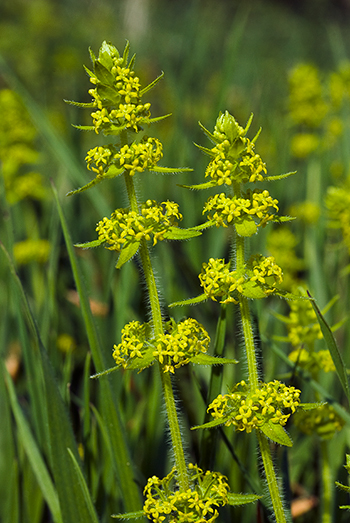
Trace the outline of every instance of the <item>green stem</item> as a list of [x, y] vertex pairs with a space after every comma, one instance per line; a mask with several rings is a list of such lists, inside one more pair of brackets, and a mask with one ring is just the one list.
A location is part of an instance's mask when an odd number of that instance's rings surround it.
[[[241, 316], [242, 326], [245, 343], [249, 377], [250, 390], [253, 391], [258, 387], [258, 371], [255, 351], [254, 340], [251, 318], [248, 301], [248, 299], [242, 295], [239, 297], [239, 303]], [[237, 235], [236, 238], [236, 269], [239, 270], [243, 269], [244, 263], [244, 238]]]
[[[180, 490], [184, 491], [189, 488], [189, 482], [183, 446], [171, 380], [169, 373], [164, 371], [163, 365], [159, 363], [159, 368], [167, 414], [174, 455], [177, 474]], [[159, 300], [159, 296], [149, 251], [145, 238], [141, 240], [139, 253], [148, 291], [151, 310], [153, 331], [156, 338], [164, 333], [161, 309]], [[138, 204], [133, 181], [129, 175], [124, 175], [131, 210], [138, 212]]]
[[[287, 521], [281, 497], [273, 464], [271, 452], [268, 440], [260, 430], [257, 430], [257, 436], [264, 467], [265, 473], [275, 515], [276, 523], [286, 523]], [[253, 332], [250, 312], [248, 300], [245, 296], [240, 295], [239, 300], [240, 311], [247, 358], [250, 391], [253, 392], [259, 386], [257, 362], [255, 350]], [[242, 270], [244, 266], [244, 238], [236, 235], [236, 270]]]
[[260, 430], [256, 430], [261, 454], [264, 466], [266, 478], [275, 515], [276, 523], [287, 523], [287, 521], [282, 501], [272, 460], [271, 452], [268, 440]]

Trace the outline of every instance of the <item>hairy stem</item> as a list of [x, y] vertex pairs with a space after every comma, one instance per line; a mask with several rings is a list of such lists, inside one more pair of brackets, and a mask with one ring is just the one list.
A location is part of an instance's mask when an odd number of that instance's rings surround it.
[[272, 460], [271, 452], [268, 440], [263, 433], [259, 430], [257, 430], [257, 436], [259, 444], [261, 454], [264, 466], [266, 478], [271, 498], [276, 520], [276, 523], [287, 523], [286, 515], [284, 510], [282, 501]]
[[[183, 446], [173, 390], [170, 376], [168, 372], [164, 372], [163, 365], [159, 364], [160, 373], [165, 403], [176, 467], [178, 480], [180, 489], [184, 491], [189, 488], [189, 482]], [[141, 240], [139, 253], [148, 291], [151, 310], [153, 332], [155, 336], [163, 335], [163, 324], [159, 296], [152, 265], [149, 251], [145, 238]], [[124, 175], [131, 210], [138, 212], [138, 203], [133, 181], [129, 175]]]

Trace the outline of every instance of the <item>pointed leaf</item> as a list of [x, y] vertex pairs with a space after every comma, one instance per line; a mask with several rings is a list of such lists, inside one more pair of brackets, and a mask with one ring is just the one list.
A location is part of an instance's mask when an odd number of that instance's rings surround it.
[[333, 360], [340, 381], [349, 402], [350, 402], [350, 394], [349, 383], [346, 368], [343, 360], [334, 337], [331, 329], [322, 314], [315, 301], [308, 291], [308, 294], [311, 299], [311, 303], [317, 316], [318, 321], [320, 325], [322, 333]]
[[87, 184], [75, 190], [71, 191], [70, 191], [65, 195], [67, 196], [71, 196], [77, 194], [86, 190], [98, 184], [102, 181], [103, 181], [103, 177], [96, 177]]
[[114, 64], [112, 56], [117, 56], [118, 58], [119, 54], [117, 50], [114, 46], [110, 44], [105, 41], [104, 40], [99, 50], [99, 59], [100, 63], [106, 67], [109, 71], [113, 66]]
[[90, 248], [94, 248], [99, 246], [103, 243], [102, 241], [97, 239], [89, 242], [74, 244], [75, 247], [83, 248], [85, 249]]
[[268, 220], [277, 223], [283, 223], [292, 221], [296, 219], [296, 217], [286, 216], [282, 216], [274, 215], [273, 217]]
[[188, 189], [199, 190], [211, 188], [217, 186], [217, 185], [216, 181], [212, 180], [211, 181], [196, 185], [185, 185], [179, 184], [179, 187], [187, 188]]
[[96, 80], [96, 75], [91, 71], [84, 65], [83, 66], [83, 67], [87, 73], [91, 78], [95, 78]]
[[72, 128], [73, 127], [79, 130], [87, 131], [91, 131], [95, 130], [95, 128], [94, 126], [82, 125], [78, 125], [72, 124]]
[[124, 514], [117, 514], [111, 515], [112, 518], [123, 519], [139, 519], [144, 517], [145, 515], [144, 511], [142, 509], [142, 511], [126, 513]]
[[198, 123], [203, 132], [204, 132], [213, 143], [217, 143], [219, 142], [215, 139], [214, 135], [203, 126], [200, 121]]
[[82, 473], [81, 469], [73, 453], [70, 448], [67, 448], [69, 455], [72, 460], [75, 474], [76, 475], [77, 483], [81, 490], [81, 497], [84, 498], [86, 507], [87, 507], [89, 514], [89, 522], [94, 523], [99, 523], [95, 508], [94, 507], [93, 502], [84, 477]]
[[83, 108], [91, 108], [95, 107], [94, 102], [86, 103], [72, 101], [64, 99], [63, 101], [68, 104]]
[[270, 422], [266, 423], [259, 427], [258, 431], [259, 430], [266, 436], [273, 441], [281, 445], [290, 447], [294, 444], [291, 439], [285, 430], [280, 424], [275, 424]]
[[4, 366], [5, 379], [9, 395], [12, 410], [16, 423], [18, 432], [23, 446], [33, 470], [35, 476], [44, 498], [49, 506], [54, 522], [59, 523], [63, 522], [57, 493], [48, 470], [35, 440], [29, 426], [16, 397], [15, 389], [12, 380]]
[[[123, 53], [123, 66], [126, 66], [127, 64], [128, 57], [129, 55], [130, 43], [127, 39], [126, 44]], [[135, 56], [134, 54], [133, 59], [135, 59], [134, 56]], [[129, 63], [130, 69], [131, 67]]]
[[170, 117], [172, 114], [173, 113], [169, 113], [167, 114], [162, 116], [151, 118], [146, 118], [142, 121], [145, 123], [148, 124], [156, 123], [165, 119], [166, 118]]
[[138, 250], [140, 245], [140, 241], [136, 241], [138, 242], [133, 242], [131, 243], [127, 246], [122, 248], [121, 252], [119, 256], [118, 261], [115, 268], [119, 269], [127, 262], [136, 254]]
[[205, 293], [194, 298], [189, 299], [172, 303], [168, 306], [171, 307], [187, 305], [192, 305], [203, 302], [204, 301], [208, 299], [208, 297]]
[[141, 97], [147, 92], [153, 88], [164, 76], [164, 72], [162, 72], [157, 78], [144, 88], [141, 90], [140, 91], [140, 95]]
[[218, 154], [216, 152], [211, 149], [208, 148], [194, 143], [195, 146], [203, 152], [208, 155], [212, 157], [214, 157]]
[[228, 422], [229, 417], [224, 417], [222, 418], [213, 420], [209, 422], [204, 424], [191, 427], [191, 430], [204, 429], [208, 429], [213, 428], [226, 423], [227, 420]]
[[208, 355], [208, 354], [201, 353], [189, 359], [191, 360], [189, 361], [194, 364], [205, 365], [216, 365], [233, 364], [237, 364], [238, 360]]
[[199, 236], [203, 233], [197, 230], [193, 230], [192, 228], [186, 229], [182, 229], [178, 227], [171, 227], [163, 234], [164, 238], [171, 240], [183, 240]]
[[114, 77], [108, 69], [97, 60], [95, 62], [95, 67], [94, 69], [95, 75], [99, 81], [100, 82], [105, 85], [109, 86], [113, 86], [115, 79]]
[[173, 168], [157, 166], [153, 166], [155, 167], [149, 169], [150, 172], [166, 173], [173, 174], [184, 172], [191, 172], [194, 170], [191, 168]]
[[327, 402], [316, 402], [314, 403], [300, 403], [297, 408], [299, 409], [299, 408], [303, 410], [304, 411], [320, 408], [322, 406], [327, 404]]
[[232, 506], [237, 506], [246, 504], [254, 502], [263, 497], [253, 494], [238, 494], [229, 492], [227, 495], [228, 500], [228, 504]]
[[295, 172], [290, 172], [283, 174], [279, 175], [269, 176], [264, 177], [264, 181], [270, 181], [281, 180], [286, 178], [292, 175], [296, 174], [297, 171], [293, 171]]

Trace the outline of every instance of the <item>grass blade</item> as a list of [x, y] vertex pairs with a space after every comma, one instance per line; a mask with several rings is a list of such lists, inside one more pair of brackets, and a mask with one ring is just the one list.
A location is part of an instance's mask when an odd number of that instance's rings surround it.
[[[142, 509], [140, 494], [134, 481], [132, 470], [130, 455], [126, 441], [126, 437], [118, 409], [117, 403], [112, 390], [110, 382], [107, 377], [100, 381], [101, 414], [105, 420], [111, 444], [114, 450], [113, 455], [113, 463], [119, 481], [120, 487], [123, 497], [124, 507], [126, 511], [134, 512]], [[107, 368], [101, 348], [91, 311], [87, 294], [86, 289], [83, 284], [80, 268], [77, 262], [67, 224], [61, 207], [58, 199], [57, 190], [53, 188], [68, 253], [77, 290], [79, 295], [82, 313], [84, 322], [93, 360], [97, 373], [103, 372]]]
[[19, 436], [28, 458], [42, 493], [51, 511], [53, 519], [55, 523], [63, 523], [57, 492], [53, 484], [48, 470], [23, 413], [18, 403], [13, 382], [4, 365], [3, 369], [12, 411], [17, 425]]
[[[350, 394], [349, 383], [346, 368], [331, 329], [330, 327], [324, 318], [314, 299], [311, 299], [311, 302], [317, 317], [323, 335], [329, 351], [331, 355], [341, 384], [350, 404]], [[312, 296], [308, 293], [310, 297]]]

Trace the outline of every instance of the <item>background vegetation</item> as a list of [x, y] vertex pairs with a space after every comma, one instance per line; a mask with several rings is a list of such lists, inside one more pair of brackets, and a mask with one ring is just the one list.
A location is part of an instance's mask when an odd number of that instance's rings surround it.
[[[157, 200], [169, 198], [179, 202], [186, 226], [199, 224], [203, 194], [185, 191], [176, 184], [201, 183], [206, 161], [192, 142], [208, 145], [197, 124], [198, 120], [211, 130], [219, 111], [229, 110], [243, 126], [253, 111], [252, 137], [261, 125], [263, 129], [257, 148], [272, 175], [297, 169], [297, 174], [283, 183], [275, 182], [271, 190], [280, 202], [281, 214], [289, 214], [292, 204], [301, 217], [288, 226], [297, 239], [296, 255], [304, 261], [298, 272], [322, 308], [336, 295], [341, 296], [326, 317], [331, 326], [347, 317], [349, 306], [348, 248], [338, 230], [330, 229], [325, 199], [329, 186], [343, 187], [349, 173], [349, 105], [342, 107], [340, 114], [343, 128], [334, 145], [302, 158], [292, 154], [291, 143], [296, 130], [290, 113], [288, 76], [293, 67], [302, 62], [315, 64], [324, 86], [330, 74], [350, 58], [349, 7], [346, 2], [208, 1], [114, 0], [104, 1], [4, 0], [0, 8], [0, 88], [14, 90], [23, 106], [18, 114], [4, 94], [1, 98], [0, 158], [4, 173], [1, 184], [1, 241], [15, 259], [16, 268], [50, 361], [58, 388], [70, 413], [74, 435], [100, 521], [110, 521], [110, 514], [123, 510], [106, 434], [99, 381], [87, 380], [95, 370], [89, 359], [89, 343], [50, 182], [54, 181], [73, 242], [94, 240], [96, 222], [127, 201], [117, 183], [105, 184], [78, 197], [64, 198], [68, 191], [86, 183], [89, 177], [84, 160], [87, 150], [96, 144], [96, 136], [77, 131], [70, 124], [90, 124], [89, 112], [64, 104], [63, 99], [89, 101], [89, 84], [81, 64], [89, 65], [88, 46], [96, 52], [104, 39], [122, 50], [128, 38], [144, 86], [164, 70], [165, 78], [150, 95], [154, 116], [171, 112], [174, 116], [158, 124], [157, 135], [164, 144], [164, 165], [191, 166], [195, 171], [171, 177], [158, 175], [157, 184], [147, 173], [137, 190], [148, 195]], [[43, 400], [43, 373], [48, 376], [37, 335], [30, 329], [16, 281], [2, 252], [0, 267], [1, 353], [15, 384], [16, 395], [11, 395], [0, 380], [0, 500], [0, 522], [53, 522], [52, 512], [33, 465], [35, 447], [49, 468], [43, 402], [54, 403], [54, 395]], [[119, 342], [121, 327], [132, 319], [145, 320], [147, 309], [135, 262], [115, 272], [113, 256], [106, 250], [76, 251], [107, 366], [112, 366], [112, 344]], [[165, 475], [170, 463], [158, 384], [149, 371], [136, 375], [116, 371], [110, 379], [141, 488], [152, 474]], [[154, 253], [165, 304], [198, 294], [198, 271], [209, 256], [226, 256], [227, 238], [222, 229], [206, 231], [201, 239], [159, 245]], [[306, 512], [296, 521], [320, 521], [320, 469], [316, 436], [305, 437], [291, 425], [289, 429], [295, 444], [289, 454], [289, 474], [294, 498], [307, 500]], [[267, 380], [288, 375], [290, 369], [272, 347], [274, 337], [286, 335], [285, 326], [272, 313], [289, 314], [289, 306], [276, 299], [262, 302], [255, 310], [257, 327], [263, 339], [261, 360]], [[215, 468], [228, 476], [233, 491], [249, 491], [249, 478], [257, 479], [255, 440], [228, 430], [226, 434], [248, 472], [246, 477], [221, 440], [218, 448]], [[209, 370], [183, 369], [175, 382], [184, 412], [183, 423], [185, 435], [191, 425], [202, 423], [205, 407], [200, 391], [207, 383]], [[330, 442], [332, 477], [346, 483], [345, 459], [350, 437], [348, 423]], [[40, 187], [25, 195], [15, 183], [5, 190], [7, 172], [40, 174]], [[219, 309], [210, 303], [191, 311], [214, 337]], [[239, 358], [241, 349], [233, 310], [228, 325], [226, 356]], [[336, 378], [322, 375], [322, 386], [337, 404], [349, 408]], [[346, 365], [350, 367], [348, 321], [335, 333]], [[312, 201], [320, 212], [316, 223], [302, 219], [304, 201]], [[343, 492], [334, 490], [335, 521], [346, 521], [346, 514], [335, 507], [348, 502]], [[239, 366], [225, 371], [224, 385], [234, 383], [246, 370]], [[241, 523], [255, 520], [256, 507], [233, 511]], [[268, 253], [267, 230], [251, 243], [257, 252]], [[188, 453], [199, 462], [197, 433], [188, 436]], [[300, 381], [304, 401], [313, 400], [310, 384]], [[287, 343], [278, 342], [278, 348], [286, 354], [291, 350]], [[22, 246], [24, 240], [49, 242]], [[11, 136], [15, 129], [23, 130], [23, 136]], [[282, 463], [285, 455], [279, 450], [276, 458]], [[10, 149], [12, 143], [21, 143], [21, 149]], [[174, 315], [187, 315], [184, 307]], [[34, 441], [23, 429], [26, 425]]]

